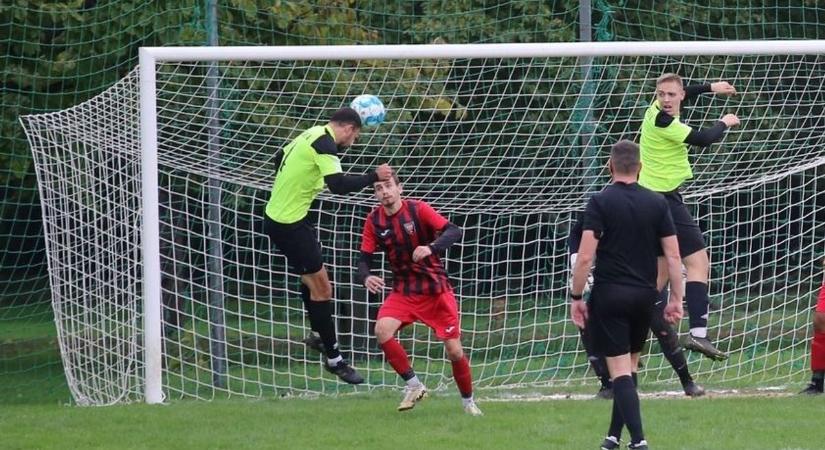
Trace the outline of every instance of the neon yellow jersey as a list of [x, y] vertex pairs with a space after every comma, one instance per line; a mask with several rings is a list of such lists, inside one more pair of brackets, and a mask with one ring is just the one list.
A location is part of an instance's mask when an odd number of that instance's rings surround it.
[[334, 132], [329, 126], [315, 126], [304, 131], [283, 149], [284, 154], [274, 182], [270, 198], [266, 206], [265, 213], [275, 222], [289, 224], [302, 220], [307, 214], [312, 202], [325, 186], [324, 176], [342, 172], [341, 164], [337, 154]]
[[692, 171], [688, 159], [688, 146], [683, 142], [693, 129], [679, 121], [679, 117], [666, 116], [657, 123], [657, 118], [661, 112], [658, 100], [655, 100], [647, 110], [642, 124], [640, 142], [640, 152], [642, 167], [638, 182], [641, 186], [657, 192], [668, 192], [677, 189], [684, 181], [693, 177]]

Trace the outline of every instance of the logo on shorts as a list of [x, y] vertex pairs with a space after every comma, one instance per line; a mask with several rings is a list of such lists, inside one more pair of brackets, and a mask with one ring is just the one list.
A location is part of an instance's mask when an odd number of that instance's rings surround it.
[[415, 233], [415, 227], [414, 222], [406, 222], [408, 223], [403, 223], [403, 226], [407, 234], [411, 235]]
[[445, 332], [448, 334], [453, 332], [454, 331], [456, 327], [454, 326], [450, 326], [446, 328], [445, 327]]

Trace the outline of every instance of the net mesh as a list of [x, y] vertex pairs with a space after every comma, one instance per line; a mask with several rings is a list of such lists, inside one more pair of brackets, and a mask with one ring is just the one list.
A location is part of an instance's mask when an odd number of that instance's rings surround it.
[[[0, 374], [6, 382], [0, 385], [0, 402], [61, 402], [68, 397], [58, 352], [47, 267], [41, 207], [31, 151], [18, 121], [20, 115], [61, 110], [81, 103], [111, 87], [137, 64], [137, 49], [142, 45], [203, 45], [211, 25], [205, 2], [195, 0], [143, 2], [133, 0], [89, 1], [82, 2], [6, 0], [0, 8], [0, 74], [0, 190], [2, 194], [0, 222]], [[216, 32], [222, 45], [394, 44], [445, 42], [567, 42], [578, 40], [580, 3], [576, 0], [458, 1], [337, 1], [316, 2], [244, 0], [218, 3]], [[824, 38], [820, 20], [825, 11], [820, 3], [810, 0], [784, 2], [697, 0], [652, 4], [638, 1], [592, 0], [592, 40], [684, 40]]]
[[[399, 170], [408, 197], [425, 199], [466, 231], [462, 242], [447, 253], [446, 266], [454, 281], [462, 315], [463, 338], [479, 388], [570, 385], [588, 377], [577, 333], [567, 318], [567, 234], [572, 216], [605, 181], [606, 147], [620, 138], [635, 139], [658, 74], [677, 70], [689, 80], [728, 80], [741, 92], [735, 97], [702, 96], [685, 109], [682, 120], [696, 127], [707, 126], [729, 111], [739, 114], [744, 126], [729, 132], [722, 143], [692, 152], [696, 178], [684, 191], [706, 234], [712, 260], [711, 301], [718, 305], [710, 320], [711, 336], [733, 357], [723, 364], [691, 359], [695, 372], [718, 385], [746, 380], [781, 384], [806, 370], [808, 306], [819, 278], [813, 255], [825, 240], [822, 225], [814, 220], [821, 213], [823, 110], [821, 55], [596, 58], [584, 65], [574, 59], [555, 58], [223, 63], [218, 68], [217, 106], [210, 108], [206, 64], [161, 63], [157, 71], [161, 251], [164, 346], [164, 389], [169, 397], [333, 393], [398, 385], [398, 379], [385, 363], [372, 337], [372, 321], [382, 298], [369, 294], [353, 280], [359, 239], [365, 216], [375, 203], [368, 191], [345, 196], [323, 193], [312, 215], [336, 289], [338, 328], [344, 350], [368, 380], [364, 387], [343, 386], [323, 370], [319, 357], [300, 342], [309, 330], [294, 277], [258, 227], [275, 172], [275, 153], [293, 137], [362, 92], [378, 95], [389, 109], [387, 123], [363, 132], [361, 142], [344, 154], [344, 170], [358, 175], [386, 161]], [[62, 262], [51, 270], [53, 297], [70, 387], [81, 404], [140, 398], [140, 347], [139, 152], [136, 76], [135, 71], [104, 94], [67, 111], [25, 118], [46, 203], [44, 216], [50, 260]], [[444, 364], [443, 346], [427, 328], [419, 325], [401, 334], [416, 370], [434, 389], [451, 385], [450, 364]], [[674, 380], [667, 362], [653, 350], [642, 374], [652, 379]], [[220, 228], [219, 264], [214, 265], [210, 232]], [[213, 111], [218, 111], [219, 129], [209, 128]], [[218, 152], [209, 146], [211, 135], [219, 138]], [[216, 358], [225, 361], [226, 371], [217, 370]], [[215, 189], [220, 191], [220, 204], [213, 204]]]

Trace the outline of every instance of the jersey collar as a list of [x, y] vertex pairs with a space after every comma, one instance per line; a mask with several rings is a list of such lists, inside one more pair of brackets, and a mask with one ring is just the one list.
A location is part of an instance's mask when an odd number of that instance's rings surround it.
[[[331, 136], [334, 142], [335, 142], [335, 135], [334, 131], [330, 125], [328, 124], [324, 126], [324, 128], [325, 132]], [[336, 145], [337, 147], [337, 143], [336, 141]]]

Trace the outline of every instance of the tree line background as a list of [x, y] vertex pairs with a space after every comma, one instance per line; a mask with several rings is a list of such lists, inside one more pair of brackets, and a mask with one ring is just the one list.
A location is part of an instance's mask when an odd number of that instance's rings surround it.
[[[49, 289], [38, 193], [30, 149], [18, 120], [19, 115], [60, 110], [80, 103], [105, 90], [135, 67], [140, 46], [206, 45], [208, 30], [207, 1], [76, 0], [72, 1], [5, 0], [0, 10], [0, 212], [0, 322], [48, 316], [48, 309], [27, 307], [49, 302]], [[266, 0], [218, 0], [218, 33], [220, 45], [390, 44], [524, 42], [569, 42], [579, 40], [580, 0], [524, 0], [502, 1], [468, 0], [334, 0], [316, 1]], [[689, 0], [673, 2], [626, 0], [592, 0], [592, 41], [761, 39], [820, 39], [825, 37], [825, 7], [815, 0], [779, 1], [740, 0], [734, 7], [724, 0]], [[0, 373], [20, 371], [24, 366], [25, 345], [0, 353]], [[821, 186], [822, 169], [815, 173]]]

